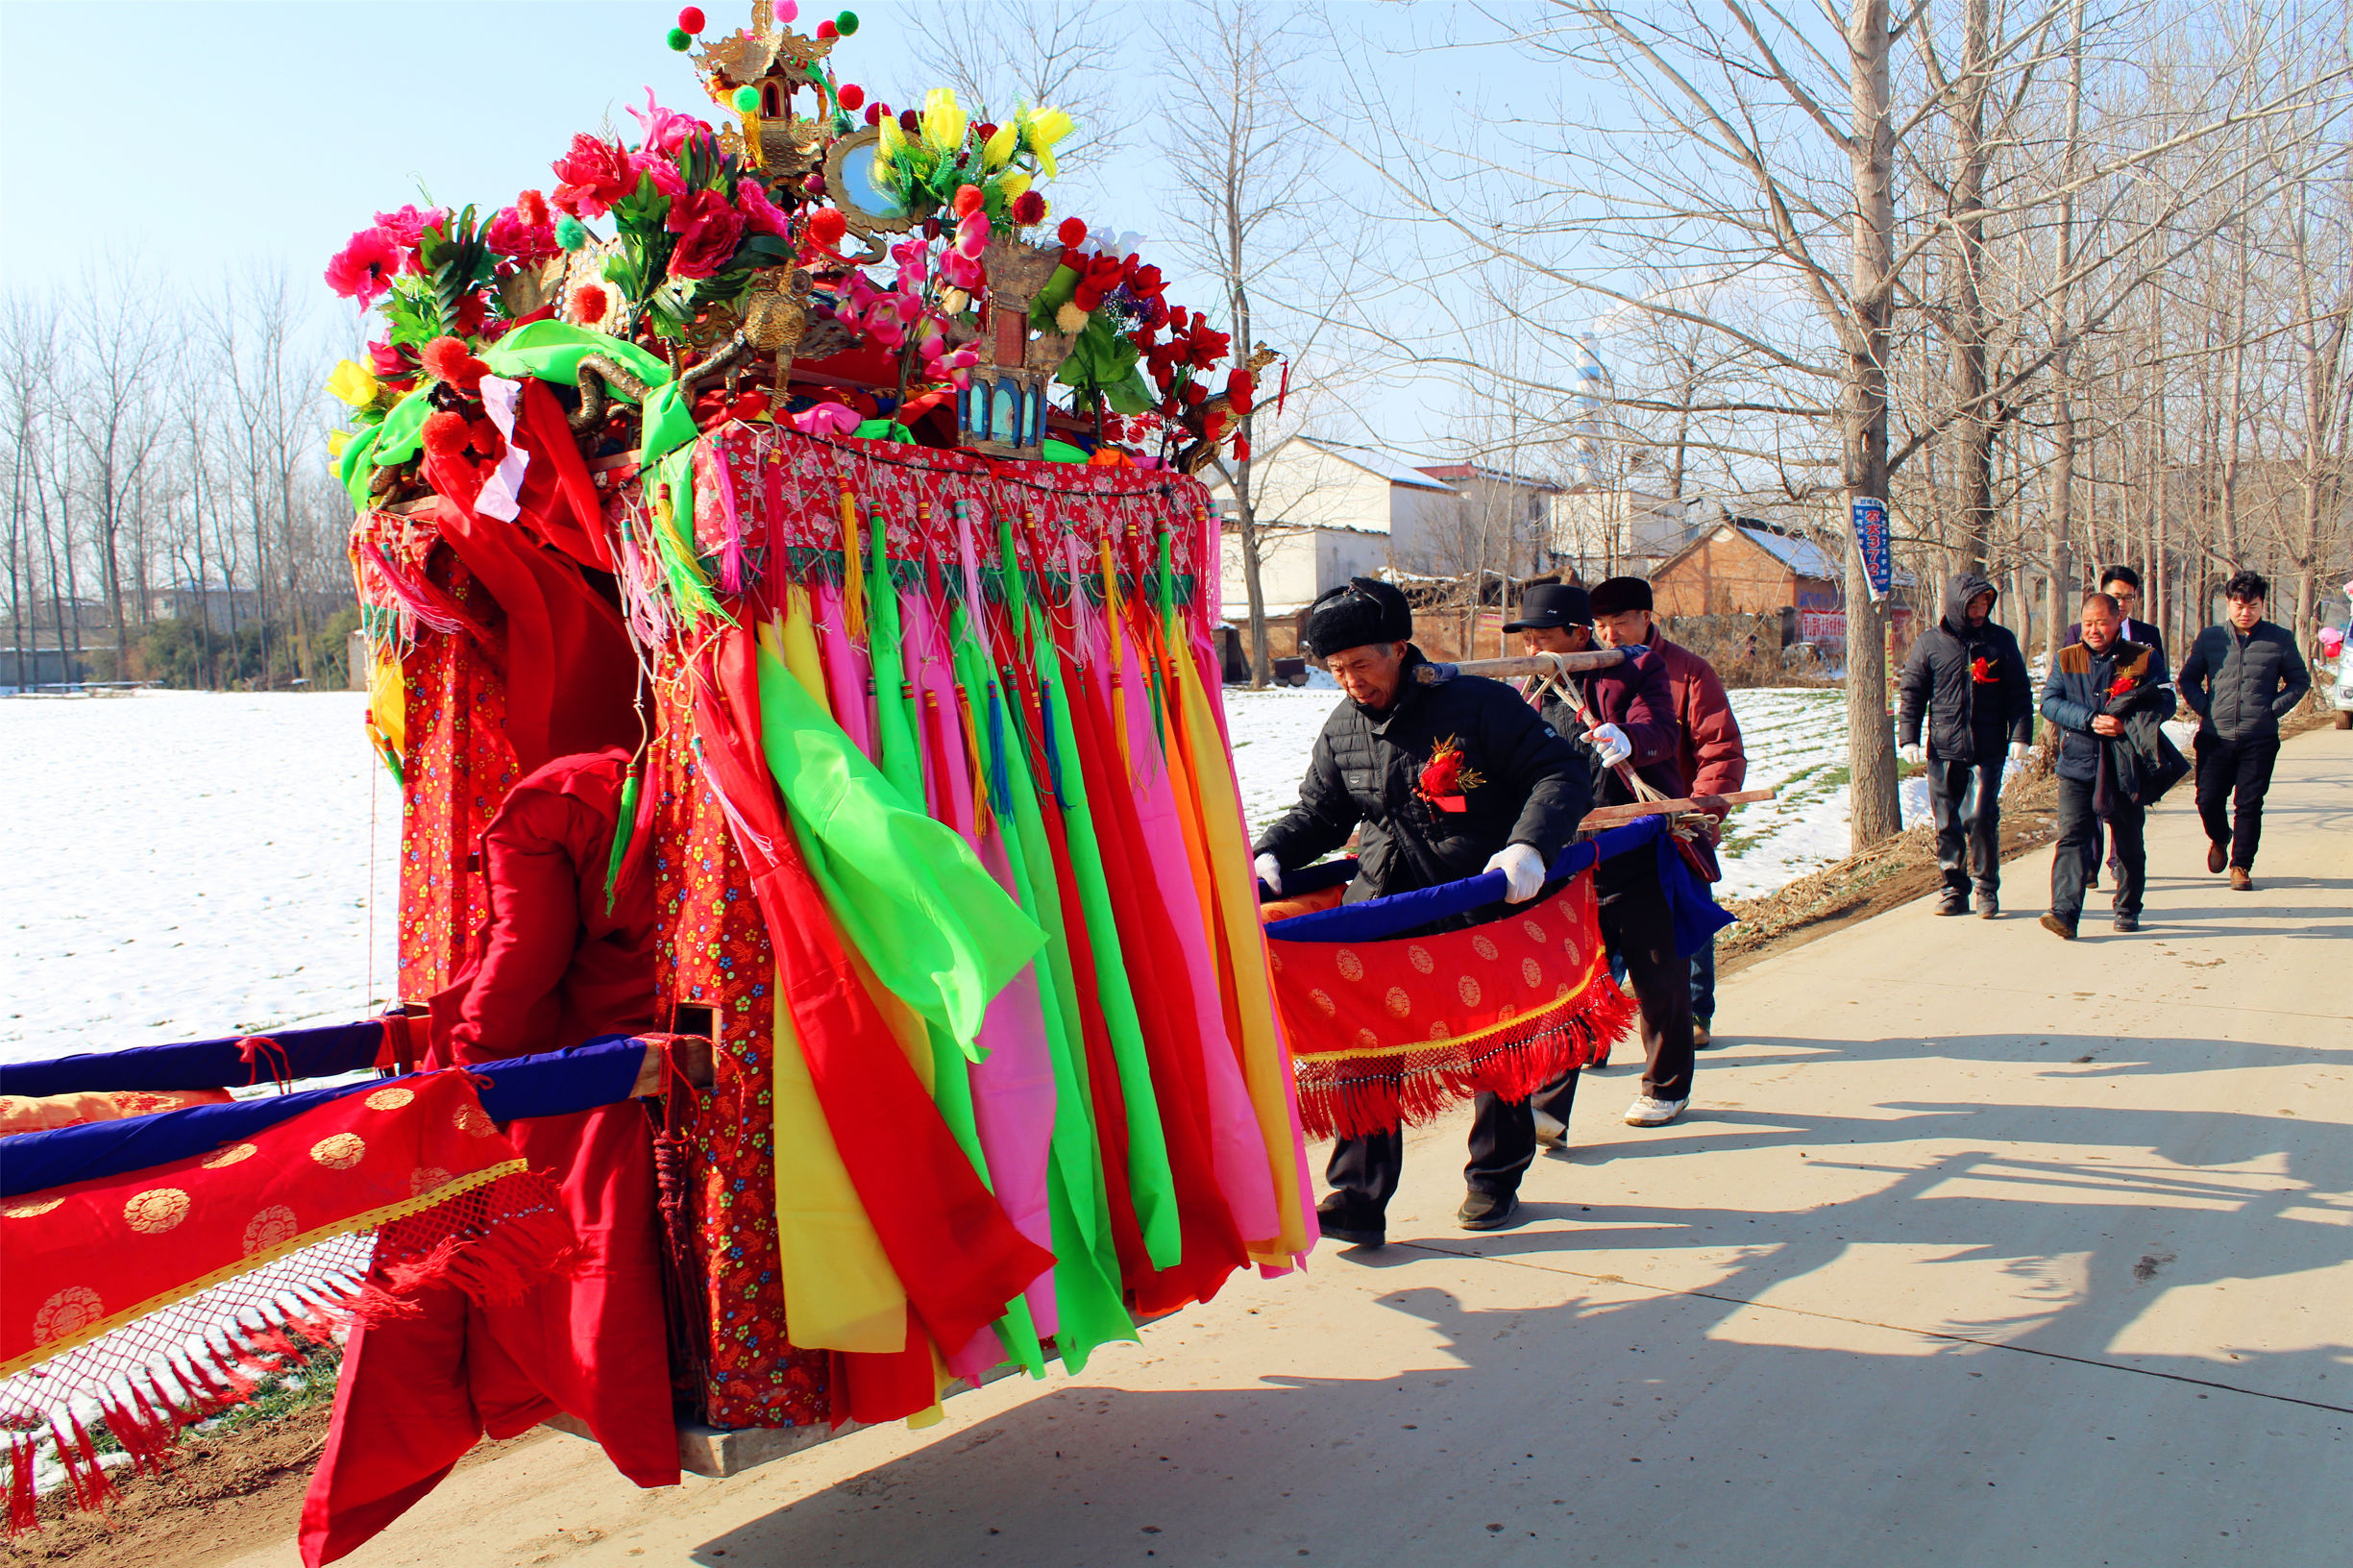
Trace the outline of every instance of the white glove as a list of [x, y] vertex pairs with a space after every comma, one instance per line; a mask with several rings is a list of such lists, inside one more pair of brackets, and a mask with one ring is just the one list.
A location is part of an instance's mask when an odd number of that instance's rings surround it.
[[2011, 742], [2008, 747], [2008, 756], [2011, 761], [2022, 763], [2028, 760], [2031, 753], [2031, 747], [2024, 743]]
[[1599, 749], [1603, 766], [1611, 767], [1630, 759], [1632, 753], [1630, 742], [1623, 730], [1615, 724], [1604, 723], [1587, 731], [1584, 738]]
[[1899, 747], [1899, 757], [1902, 762], [1912, 765], [1925, 764], [1925, 749], [1924, 745], [1917, 743]]
[[1283, 892], [1282, 869], [1276, 857], [1271, 854], [1261, 854], [1255, 858], [1254, 868], [1257, 877], [1277, 896]]
[[1507, 901], [1515, 903], [1527, 901], [1537, 894], [1545, 881], [1546, 864], [1533, 846], [1521, 843], [1513, 843], [1492, 857], [1483, 869], [1486, 871], [1502, 871], [1507, 879]]

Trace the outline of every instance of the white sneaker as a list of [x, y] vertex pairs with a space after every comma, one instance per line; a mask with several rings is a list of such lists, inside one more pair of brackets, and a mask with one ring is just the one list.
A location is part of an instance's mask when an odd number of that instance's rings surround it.
[[1679, 1117], [1686, 1108], [1688, 1100], [1665, 1100], [1646, 1095], [1638, 1095], [1626, 1111], [1624, 1118], [1627, 1124], [1639, 1127], [1655, 1127], [1667, 1125]]
[[1541, 1111], [1532, 1113], [1535, 1139], [1539, 1145], [1547, 1149], [1559, 1150], [1566, 1146], [1568, 1128], [1562, 1121]]

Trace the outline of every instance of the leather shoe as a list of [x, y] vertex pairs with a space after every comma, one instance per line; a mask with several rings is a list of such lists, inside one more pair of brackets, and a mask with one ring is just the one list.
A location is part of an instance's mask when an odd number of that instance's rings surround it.
[[1342, 1242], [1369, 1247], [1382, 1247], [1385, 1241], [1385, 1216], [1379, 1213], [1366, 1214], [1357, 1209], [1344, 1193], [1333, 1193], [1319, 1205], [1317, 1211], [1318, 1228], [1322, 1236]]
[[2065, 919], [2054, 913], [2047, 913], [2040, 918], [2040, 926], [2069, 941], [2076, 941], [2077, 933], [2075, 923]]
[[2219, 873], [2224, 870], [2227, 861], [2227, 850], [2220, 843], [2210, 843], [2206, 862], [2208, 870], [2213, 873]]
[[2232, 892], [2252, 892], [2254, 887], [2248, 868], [2234, 866], [2229, 869], [2229, 884]]
[[1940, 917], [1955, 917], [1965, 915], [1968, 911], [1968, 902], [1965, 894], [1948, 892], [1942, 895], [1935, 912]]
[[2119, 914], [2112, 919], [2112, 929], [2119, 933], [2130, 933], [2138, 931], [2140, 924], [2137, 916]]
[[1975, 896], [1975, 911], [1980, 919], [1993, 919], [1998, 918], [1999, 910], [1998, 895], [1992, 893], [1980, 892]]
[[1521, 1217], [1516, 1194], [1494, 1194], [1473, 1189], [1468, 1191], [1457, 1214], [1458, 1224], [1464, 1230], [1478, 1232], [1498, 1230], [1518, 1223]]

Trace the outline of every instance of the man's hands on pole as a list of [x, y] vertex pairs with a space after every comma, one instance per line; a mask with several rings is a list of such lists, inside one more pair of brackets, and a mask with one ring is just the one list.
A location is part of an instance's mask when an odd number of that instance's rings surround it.
[[1602, 723], [1585, 732], [1584, 738], [1597, 747], [1602, 765], [1605, 768], [1614, 767], [1630, 759], [1632, 752], [1631, 744], [1624, 730], [1614, 723]]
[[1503, 872], [1507, 880], [1507, 901], [1516, 903], [1533, 898], [1543, 886], [1547, 868], [1541, 855], [1533, 846], [1523, 843], [1513, 843], [1489, 859], [1483, 870]]

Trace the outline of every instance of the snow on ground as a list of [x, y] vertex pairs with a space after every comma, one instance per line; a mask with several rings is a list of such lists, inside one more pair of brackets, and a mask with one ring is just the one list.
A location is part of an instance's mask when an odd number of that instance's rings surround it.
[[361, 1017], [370, 1008], [371, 810], [374, 806], [373, 992], [392, 992], [399, 818], [397, 787], [372, 756], [361, 730], [365, 695], [143, 693], [134, 697], [0, 699], [0, 819], [10, 825], [0, 868], [0, 1059], [21, 1060]]

